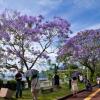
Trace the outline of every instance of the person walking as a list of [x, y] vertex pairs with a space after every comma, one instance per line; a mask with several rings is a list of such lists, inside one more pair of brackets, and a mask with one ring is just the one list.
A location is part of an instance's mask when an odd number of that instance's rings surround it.
[[78, 90], [77, 79], [76, 77], [72, 77], [71, 83], [72, 87], [71, 85], [73, 96], [75, 96], [76, 98]]
[[90, 82], [85, 75], [84, 79], [84, 83], [85, 83], [86, 90], [91, 92], [92, 90], [92, 86]]
[[100, 89], [100, 77], [98, 75], [96, 79], [97, 83], [97, 85]]
[[34, 74], [31, 78], [31, 89], [33, 100], [38, 100], [38, 95], [40, 88], [40, 84], [39, 79], [38, 72], [34, 73]]
[[69, 77], [69, 89], [71, 89], [71, 77]]
[[54, 84], [55, 88], [59, 88], [60, 87], [59, 84], [60, 84], [59, 79], [59, 75], [56, 73], [55, 72], [54, 79]]
[[16, 82], [17, 82], [16, 87], [16, 98], [21, 97], [22, 97], [22, 75], [21, 70], [18, 70], [18, 72], [15, 76]]

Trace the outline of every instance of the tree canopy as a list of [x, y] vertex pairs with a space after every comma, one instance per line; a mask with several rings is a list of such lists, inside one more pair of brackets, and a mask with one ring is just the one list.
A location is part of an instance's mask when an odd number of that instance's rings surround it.
[[[82, 31], [77, 33], [77, 35], [69, 39], [62, 47], [62, 48], [59, 49], [58, 56], [59, 54], [58, 58], [62, 58], [62, 60], [64, 56], [64, 58], [67, 57], [65, 58], [69, 57], [70, 59], [70, 60], [79, 62], [83, 65], [89, 68], [92, 74], [94, 73], [96, 69], [97, 64], [100, 60], [100, 29], [95, 29], [97, 30], [88, 30]], [[91, 75], [91, 76], [92, 77], [94, 75]]]
[[34, 17], [36, 16], [31, 16], [19, 14], [21, 13], [14, 11], [11, 12], [7, 11], [5, 12], [3, 12], [0, 16], [0, 38], [2, 46], [1, 46], [4, 50], [4, 52], [7, 52], [7, 56], [11, 59], [15, 60], [18, 59], [21, 64], [22, 62], [23, 66], [25, 66], [27, 70], [32, 68], [34, 65], [40, 58], [45, 59], [45, 58], [48, 59], [48, 48], [52, 45], [54, 45], [54, 42], [56, 38], [58, 42], [63, 40], [63, 41], [67, 39], [68, 38], [68, 34], [70, 31], [70, 25], [68, 21], [64, 19], [58, 17], [54, 17], [53, 20], [49, 21], [45, 21], [44, 17], [41, 15]]

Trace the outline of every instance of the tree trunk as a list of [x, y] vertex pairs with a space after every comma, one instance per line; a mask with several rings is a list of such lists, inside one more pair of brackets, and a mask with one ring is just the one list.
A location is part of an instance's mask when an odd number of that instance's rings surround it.
[[26, 79], [28, 83], [28, 88], [31, 88], [31, 80], [30, 82], [29, 77], [26, 77]]
[[90, 77], [90, 81], [93, 82], [94, 72], [96, 71], [91, 70]]

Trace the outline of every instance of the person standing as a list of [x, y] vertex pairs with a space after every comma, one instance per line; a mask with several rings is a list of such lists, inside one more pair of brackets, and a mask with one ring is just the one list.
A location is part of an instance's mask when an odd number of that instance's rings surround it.
[[73, 94], [73, 96], [75, 96], [76, 98], [78, 90], [77, 79], [76, 77], [72, 77], [71, 84], [73, 86], [71, 86]]
[[54, 86], [57, 88], [59, 88], [59, 83], [60, 85], [59, 79], [59, 75], [56, 73], [55, 72], [54, 79]]
[[22, 75], [21, 70], [18, 70], [18, 72], [15, 76], [16, 82], [17, 82], [16, 87], [16, 98], [21, 97], [22, 97]]
[[97, 79], [96, 79], [98, 87], [100, 88], [100, 77], [98, 76], [97, 75]]
[[38, 96], [40, 88], [40, 85], [38, 73], [37, 71], [31, 78], [31, 90], [33, 98], [33, 100], [38, 100]]
[[79, 76], [79, 80], [82, 84], [83, 80], [83, 77], [81, 73]]
[[71, 89], [71, 76], [69, 79], [69, 89]]
[[85, 75], [84, 79], [84, 83], [85, 83], [86, 90], [91, 92], [92, 90], [92, 86], [90, 82]]

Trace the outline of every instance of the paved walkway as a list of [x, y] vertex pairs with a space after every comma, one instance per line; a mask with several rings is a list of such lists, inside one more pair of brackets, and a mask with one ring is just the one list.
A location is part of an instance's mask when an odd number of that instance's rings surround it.
[[79, 93], [78, 93], [77, 97], [75, 97], [73, 96], [65, 100], [100, 100], [100, 89], [98, 88], [94, 88], [92, 92], [88, 92], [86, 91]]
[[91, 99], [92, 100], [100, 100], [100, 92], [98, 93], [96, 93], [98, 94]]

